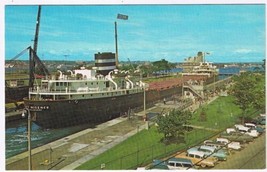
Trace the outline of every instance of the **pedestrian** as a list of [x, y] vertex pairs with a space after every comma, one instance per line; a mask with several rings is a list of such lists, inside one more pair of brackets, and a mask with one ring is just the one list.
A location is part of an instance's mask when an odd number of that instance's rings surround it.
[[163, 102], [165, 105], [166, 103], [166, 99], [164, 97]]

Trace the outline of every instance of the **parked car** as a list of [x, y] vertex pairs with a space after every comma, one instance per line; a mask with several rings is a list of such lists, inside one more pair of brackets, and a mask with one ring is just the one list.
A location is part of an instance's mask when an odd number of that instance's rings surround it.
[[227, 133], [236, 132], [236, 129], [232, 128], [227, 128], [226, 131]]
[[218, 159], [214, 157], [206, 157], [205, 153], [195, 150], [192, 150], [188, 149], [187, 152], [184, 152], [179, 154], [174, 157], [179, 158], [184, 158], [189, 159], [194, 163], [192, 164], [197, 165], [203, 167], [203, 168], [208, 167], [214, 167], [215, 165], [218, 161]]
[[223, 132], [220, 135], [220, 137], [225, 138], [231, 141], [243, 142], [244, 143], [253, 141], [253, 137], [248, 135], [243, 134], [238, 132], [233, 132], [229, 133]]
[[266, 118], [261, 116], [251, 121], [251, 123], [253, 123], [257, 125], [264, 125], [265, 127], [266, 123]]
[[260, 117], [264, 118], [265, 120], [266, 118], [266, 114], [260, 114]]
[[253, 129], [251, 129], [246, 132], [244, 133], [246, 134], [253, 137], [258, 137], [260, 134], [257, 130]]
[[201, 145], [203, 146], [197, 146], [189, 149], [194, 150], [200, 151], [205, 153], [203, 154], [207, 155], [205, 156], [215, 157], [219, 160], [223, 161], [227, 160], [227, 155], [228, 155], [230, 154], [226, 151], [221, 149], [217, 150], [215, 149], [217, 148], [205, 145]]
[[222, 148], [225, 147], [225, 144], [210, 140], [206, 140], [202, 143], [204, 143], [204, 145], [210, 146], [216, 148], [217, 150]]
[[265, 129], [262, 127], [256, 125], [252, 123], [245, 123], [245, 126], [251, 128], [249, 129], [253, 129], [257, 130], [257, 133], [258, 131], [261, 135], [263, 133]]
[[166, 162], [161, 160], [156, 160], [158, 159], [154, 160], [153, 160], [152, 164], [147, 168], [145, 169], [155, 170], [153, 169], [157, 170], [155, 169], [162, 170], [169, 170], [169, 169]]
[[249, 135], [253, 137], [258, 137], [259, 136], [259, 132], [256, 131], [258, 130], [252, 129], [250, 128], [240, 124], [236, 124], [235, 126], [237, 130], [241, 132], [242, 133]]
[[195, 169], [194, 166], [194, 165], [190, 159], [184, 158], [177, 158], [173, 157], [175, 158], [169, 158], [171, 159], [167, 160], [167, 165], [170, 170], [184, 170]]
[[247, 127], [246, 127], [240, 124], [236, 124], [234, 125], [237, 130], [242, 132], [246, 132], [251, 128]]
[[240, 142], [229, 141], [228, 139], [224, 138], [217, 138], [216, 141], [217, 143], [224, 144], [226, 146], [227, 146], [228, 149], [239, 150], [243, 149], [242, 148], [242, 145], [241, 147]]

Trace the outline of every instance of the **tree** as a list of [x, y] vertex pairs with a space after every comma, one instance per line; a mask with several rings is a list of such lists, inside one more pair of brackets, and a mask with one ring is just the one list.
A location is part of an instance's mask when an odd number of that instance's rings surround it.
[[239, 106], [242, 111], [242, 122], [244, 122], [245, 118], [248, 117], [248, 111], [253, 108], [261, 110], [265, 110], [265, 79], [264, 75], [257, 73], [249, 72], [245, 72], [240, 75], [233, 78], [234, 80], [234, 84], [231, 89], [232, 94], [235, 98], [235, 103]]
[[169, 138], [184, 136], [184, 133], [188, 130], [188, 126], [184, 126], [188, 124], [188, 120], [191, 119], [192, 115], [193, 114], [189, 111], [173, 110], [168, 114], [164, 116], [162, 115], [158, 116], [157, 121], [158, 126], [158, 130], [159, 132], [164, 134], [164, 139], [171, 139]]
[[152, 73], [153, 73], [154, 69], [153, 65], [149, 64], [144, 64], [139, 67], [139, 68], [143, 76], [149, 77]]
[[164, 59], [161, 59], [163, 60], [153, 62], [152, 64], [153, 64], [155, 71], [153, 72], [160, 71], [165, 71], [165, 72], [170, 70], [175, 67], [175, 65], [169, 62]]

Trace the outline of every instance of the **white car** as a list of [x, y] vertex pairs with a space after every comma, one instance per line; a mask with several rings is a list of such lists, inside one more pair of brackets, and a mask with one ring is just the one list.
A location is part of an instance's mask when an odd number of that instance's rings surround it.
[[233, 128], [227, 128], [226, 131], [228, 133], [235, 132], [237, 131]]
[[226, 146], [230, 149], [239, 150], [241, 150], [242, 146], [241, 148], [240, 142], [231, 142]]
[[240, 142], [230, 142], [228, 139], [224, 138], [218, 138], [217, 137], [216, 142], [223, 144], [228, 146], [227, 147], [228, 149], [239, 150], [242, 148], [240, 144]]
[[252, 129], [249, 127], [244, 126], [239, 124], [236, 124], [235, 126], [237, 130], [241, 132], [242, 133], [246, 134], [253, 137], [258, 137], [260, 133], [258, 131], [254, 129]]
[[171, 170], [184, 170], [195, 169], [194, 165], [190, 159], [182, 158], [178, 158], [172, 157], [174, 158], [170, 158], [167, 162], [167, 165], [170, 171]]
[[249, 135], [253, 137], [258, 137], [260, 133], [256, 130], [252, 129], [251, 129], [246, 132], [244, 133], [248, 135]]
[[266, 114], [260, 114], [260, 116], [266, 119]]
[[246, 132], [251, 128], [247, 127], [246, 127], [240, 124], [236, 124], [235, 127], [238, 131], [242, 132]]

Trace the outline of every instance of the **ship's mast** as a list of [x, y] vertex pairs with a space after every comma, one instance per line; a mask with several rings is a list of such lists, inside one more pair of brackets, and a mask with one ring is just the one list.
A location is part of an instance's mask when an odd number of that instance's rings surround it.
[[115, 52], [116, 50], [115, 59], [116, 67], [118, 70], [118, 49], [117, 36], [117, 23], [115, 20]]
[[[117, 31], [117, 22], [115, 21], [114, 25], [115, 23], [115, 48], [116, 54], [115, 55], [116, 67], [118, 70], [118, 45], [117, 36], [118, 38]], [[119, 14], [117, 15], [117, 19], [126, 20], [128, 20], [128, 16], [127, 15]]]
[[29, 68], [30, 73], [29, 80], [29, 87], [33, 87], [34, 83], [34, 79], [35, 67], [36, 63], [35, 65], [35, 58], [34, 58], [37, 54], [38, 38], [39, 34], [40, 20], [41, 10], [41, 6], [38, 7], [38, 12], [36, 22], [36, 27], [34, 40], [33, 51], [30, 51], [30, 55]]

